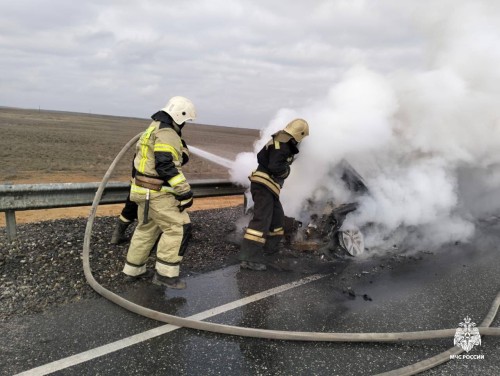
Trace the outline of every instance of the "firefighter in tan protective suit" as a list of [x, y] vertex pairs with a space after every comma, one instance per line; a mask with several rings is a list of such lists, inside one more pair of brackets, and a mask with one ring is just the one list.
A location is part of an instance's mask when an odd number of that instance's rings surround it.
[[166, 106], [152, 116], [153, 121], [137, 142], [134, 166], [136, 172], [131, 184], [130, 199], [138, 204], [138, 223], [131, 240], [123, 270], [129, 280], [151, 277], [150, 272], [146, 268], [146, 262], [153, 247], [158, 238], [156, 261], [153, 283], [176, 289], [182, 289], [187, 286], [179, 277], [181, 262], [191, 236], [191, 225], [189, 216], [185, 209], [193, 204], [193, 194], [181, 167], [186, 162], [189, 155], [186, 144], [181, 137], [181, 131], [186, 121], [194, 120], [196, 116], [194, 106], [190, 100], [176, 95], [169, 100]]
[[281, 189], [290, 172], [290, 166], [299, 150], [297, 146], [309, 133], [308, 123], [302, 119], [294, 119], [283, 130], [274, 134], [269, 142], [257, 153], [258, 167], [249, 178], [251, 182], [250, 189], [254, 203], [253, 216], [245, 232], [239, 255], [240, 267], [244, 269], [257, 270], [266, 270], [266, 256], [275, 253], [280, 242], [284, 235], [284, 212], [279, 197]]

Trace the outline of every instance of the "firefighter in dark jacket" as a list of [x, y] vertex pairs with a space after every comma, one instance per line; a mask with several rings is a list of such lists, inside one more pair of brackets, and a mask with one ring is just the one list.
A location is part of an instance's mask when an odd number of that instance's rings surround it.
[[309, 133], [308, 123], [302, 119], [294, 119], [283, 130], [274, 134], [269, 142], [257, 154], [258, 167], [249, 178], [251, 182], [250, 189], [254, 203], [253, 216], [245, 232], [239, 255], [240, 267], [245, 269], [258, 270], [267, 270], [265, 255], [276, 252], [279, 243], [284, 235], [284, 212], [279, 198], [280, 192], [285, 180], [290, 173], [290, 166], [294, 159], [295, 155], [299, 153], [298, 145]]
[[134, 160], [135, 176], [131, 182], [130, 199], [138, 204], [138, 223], [131, 240], [123, 272], [131, 279], [146, 278], [150, 276], [146, 266], [146, 262], [153, 247], [158, 238], [156, 261], [155, 266], [156, 272], [153, 278], [153, 283], [176, 289], [182, 289], [187, 286], [179, 277], [181, 262], [191, 236], [191, 225], [189, 215], [185, 209], [193, 204], [193, 194], [181, 167], [188, 156], [188, 149], [181, 137], [181, 131], [186, 121], [194, 120], [196, 116], [194, 106], [190, 100], [183, 97], [177, 96], [171, 98], [165, 107], [152, 116], [153, 121], [141, 136], [136, 145], [136, 154]]

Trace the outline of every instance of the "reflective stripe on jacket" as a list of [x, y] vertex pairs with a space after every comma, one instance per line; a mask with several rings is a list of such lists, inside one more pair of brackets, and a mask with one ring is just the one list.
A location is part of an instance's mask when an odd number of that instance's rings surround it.
[[255, 170], [257, 171], [253, 171], [249, 178], [251, 182], [260, 184], [264, 185], [269, 189], [276, 195], [279, 196], [281, 188], [279, 184], [274, 181], [267, 173], [261, 171]]
[[258, 166], [257, 170], [253, 172], [249, 179], [253, 182], [264, 185], [271, 190], [274, 194], [279, 195], [285, 179], [287, 178], [290, 172], [290, 165], [293, 161], [294, 155], [299, 152], [295, 142], [291, 135], [281, 131], [273, 135], [272, 139], [261, 149], [257, 155]]
[[[150, 177], [158, 178], [164, 181], [164, 186], [160, 192], [173, 192], [173, 188], [182, 183], [186, 182], [186, 178], [182, 172], [182, 152], [183, 146], [179, 128], [175, 125], [167, 114], [164, 114], [160, 121], [154, 120], [141, 136], [136, 145], [136, 155], [134, 161], [134, 166], [138, 174]], [[133, 184], [133, 190], [137, 193], [143, 192], [143, 188]]]

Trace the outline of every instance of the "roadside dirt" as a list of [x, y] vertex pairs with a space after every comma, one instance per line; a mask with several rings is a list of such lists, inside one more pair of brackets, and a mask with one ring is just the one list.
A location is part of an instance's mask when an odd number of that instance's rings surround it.
[[[0, 172], [0, 184], [30, 184], [84, 182], [99, 182], [118, 152], [131, 138], [144, 130], [151, 123], [150, 119], [131, 118], [52, 111], [21, 109], [0, 107]], [[183, 136], [187, 143], [228, 159], [233, 159], [239, 152], [252, 151], [254, 142], [259, 134], [259, 130], [189, 123], [183, 131]], [[20, 224], [53, 219], [87, 217], [91, 207], [66, 208], [16, 212], [16, 221]], [[189, 180], [208, 179], [228, 179], [228, 173], [225, 168], [193, 155], [183, 170]], [[243, 196], [196, 199], [191, 211], [235, 206], [243, 203]], [[117, 167], [110, 181], [129, 181], [133, 150], [129, 150]], [[123, 205], [103, 205], [98, 208], [97, 216], [118, 216]], [[5, 227], [5, 216], [0, 212], [0, 227]]]
[[[151, 119], [128, 118], [113, 116], [83, 114], [53, 111], [41, 111], [0, 107], [0, 177], [0, 184], [36, 183], [91, 182], [100, 181], [117, 154], [129, 140], [146, 129]], [[253, 150], [253, 144], [260, 134], [258, 130], [190, 123], [183, 128], [183, 137], [188, 145], [194, 146], [232, 160], [238, 153]], [[191, 155], [189, 162], [183, 169], [190, 179], [228, 178], [227, 169], [207, 160]], [[131, 148], [117, 166], [111, 180], [125, 181], [130, 177], [134, 148]]]

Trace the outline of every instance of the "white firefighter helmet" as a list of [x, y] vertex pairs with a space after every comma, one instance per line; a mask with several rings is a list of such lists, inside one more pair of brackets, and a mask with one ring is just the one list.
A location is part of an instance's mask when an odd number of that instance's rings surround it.
[[188, 99], [184, 97], [180, 96], [173, 96], [168, 102], [161, 110], [167, 113], [171, 116], [175, 123], [180, 125], [187, 121], [196, 120], [196, 115], [195, 108], [192, 102]]
[[289, 123], [287, 125], [284, 129], [284, 131], [292, 136], [297, 142], [301, 142], [305, 137], [309, 135], [309, 127], [307, 122], [303, 119], [298, 118], [293, 120]]

